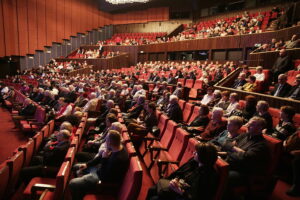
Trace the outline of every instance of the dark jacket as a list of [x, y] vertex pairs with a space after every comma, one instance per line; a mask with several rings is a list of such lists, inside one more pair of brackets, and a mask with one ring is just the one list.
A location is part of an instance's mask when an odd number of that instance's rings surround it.
[[169, 104], [167, 110], [167, 115], [170, 119], [171, 120], [172, 120], [178, 123], [182, 122], [183, 118], [183, 114], [181, 109], [178, 103], [174, 103], [176, 104]]
[[36, 110], [36, 106], [33, 104], [29, 104], [20, 111], [20, 115], [25, 116], [33, 116], [35, 114]]
[[95, 166], [100, 164], [100, 166], [97, 171], [98, 177], [101, 181], [107, 182], [118, 183], [122, 180], [128, 168], [129, 164], [129, 157], [127, 152], [125, 148], [123, 148], [123, 149], [117, 152], [112, 152], [110, 156], [107, 158], [103, 158], [99, 156], [88, 162], [87, 165], [89, 167]]
[[[290, 84], [286, 83], [281, 87], [280, 91], [279, 89], [278, 97], [286, 97], [289, 93], [292, 87]], [[273, 90], [271, 94], [274, 95], [275, 95], [276, 92], [279, 86], [279, 84], [276, 84], [275, 87], [274, 92]]]
[[291, 60], [290, 56], [286, 55], [287, 56], [281, 57], [279, 56], [276, 60], [273, 66], [272, 71], [274, 72], [278, 72], [279, 74], [287, 72], [291, 68], [292, 64], [291, 65]]
[[70, 142], [68, 141], [63, 141], [65, 142], [55, 143], [50, 146], [51, 145], [46, 145], [43, 150], [42, 154], [43, 158], [43, 164], [47, 166], [55, 166], [59, 167], [64, 160], [66, 154], [70, 145]]
[[294, 86], [293, 86], [287, 95], [287, 97], [289, 97], [296, 100], [300, 100], [300, 86], [296, 85]]
[[154, 113], [150, 114], [152, 115], [148, 115], [146, 116], [144, 121], [146, 126], [147, 132], [151, 132], [153, 127], [156, 126], [157, 126], [158, 122], [157, 117], [156, 119], [156, 114]]

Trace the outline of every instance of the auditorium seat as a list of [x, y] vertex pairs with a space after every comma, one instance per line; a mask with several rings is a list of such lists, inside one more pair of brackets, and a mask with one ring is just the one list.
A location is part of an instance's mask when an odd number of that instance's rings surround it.
[[186, 124], [188, 122], [193, 113], [194, 105], [195, 104], [187, 103], [186, 102], [185, 107], [183, 111], [183, 120]]
[[63, 161], [68, 161], [70, 162], [70, 166], [73, 166], [74, 161], [76, 152], [76, 147], [70, 147], [67, 152], [65, 156], [65, 160]]
[[152, 147], [157, 147], [162, 148], [169, 149], [170, 145], [171, 145], [176, 131], [177, 125], [177, 123], [171, 120], [169, 120], [167, 124], [167, 128], [166, 130], [159, 141], [158, 140], [154, 141], [152, 145], [149, 148], [148, 153], [147, 151], [144, 157], [144, 161], [147, 168], [150, 169], [152, 166], [154, 160], [158, 155], [157, 151], [156, 154], [153, 154], [153, 151], [150, 150], [154, 148]]
[[194, 79], [186, 79], [186, 81], [184, 87], [191, 88], [193, 88], [195, 80], [194, 82]]
[[188, 140], [188, 135], [189, 135], [185, 130], [181, 128], [177, 128], [175, 133], [174, 138], [169, 148], [165, 148], [164, 146], [154, 146], [150, 147], [150, 151], [153, 151], [153, 154], [157, 154], [158, 155], [154, 157], [155, 160], [151, 169], [150, 168], [150, 173], [153, 180], [156, 183], [159, 179], [160, 178], [165, 176], [165, 172], [168, 168], [168, 165], [163, 164], [166, 163], [177, 163], [181, 160], [182, 156], [185, 151]]
[[3, 200], [8, 199], [7, 194], [8, 196], [7, 191], [7, 189], [6, 191], [9, 182], [10, 174], [9, 167], [8, 167], [6, 162], [3, 162], [0, 166], [0, 200]]
[[182, 111], [186, 108], [185, 107], [186, 101], [185, 101], [181, 99], [178, 101], [178, 103]]
[[127, 151], [129, 155], [129, 157], [132, 157], [137, 155], [136, 151], [132, 143], [133, 142], [127, 142], [125, 145]]
[[35, 151], [35, 141], [33, 139], [29, 139], [29, 140], [26, 144], [21, 146], [19, 149], [19, 150], [23, 151], [25, 155], [24, 158], [24, 166], [29, 166], [30, 163], [33, 155]]
[[36, 134], [33, 138], [35, 144], [34, 153], [35, 154], [37, 154], [38, 153], [41, 146], [43, 140], [43, 136], [41, 132], [40, 132], [36, 133]]
[[79, 144], [78, 137], [76, 136], [74, 137], [73, 138], [71, 142], [70, 147], [75, 147], [75, 151], [77, 152]]
[[193, 88], [190, 89], [189, 98], [195, 99], [199, 97], [199, 93], [201, 89], [202, 91], [203, 87], [203, 81], [198, 79], [195, 81], [194, 87], [193, 85]]
[[49, 126], [47, 123], [41, 130], [42, 136], [43, 134], [43, 138], [45, 138], [49, 137]]
[[140, 163], [137, 157], [132, 157], [130, 161], [130, 164], [126, 174], [122, 182], [121, 188], [120, 188], [118, 192], [116, 191], [115, 190], [113, 194], [89, 194], [85, 195], [84, 200], [117, 200], [115, 199], [122, 200], [132, 200], [137, 199], [138, 196], [142, 185], [143, 175], [143, 171], [141, 167]]
[[276, 127], [277, 123], [278, 124], [280, 120], [280, 110], [276, 108], [271, 108], [270, 106], [269, 111], [270, 115], [271, 114], [273, 122], [273, 127]]
[[23, 151], [19, 151], [11, 158], [7, 161], [7, 164], [9, 168], [10, 173], [9, 176], [9, 181], [7, 189], [8, 195], [13, 194], [11, 193], [15, 191], [15, 188], [18, 182], [20, 173], [24, 163], [24, 153]]
[[33, 178], [30, 182], [26, 187], [23, 193], [23, 197], [26, 199], [33, 199], [39, 194], [41, 194], [40, 190], [41, 192], [47, 189], [50, 191], [42, 198], [45, 200], [50, 200], [63, 199], [64, 192], [68, 184], [68, 180], [71, 170], [71, 168], [70, 161], [67, 161], [63, 162], [57, 174], [56, 178], [49, 178], [37, 177]]
[[185, 84], [185, 80], [187, 79], [183, 78], [178, 78], [177, 83], [181, 83], [183, 87]]
[[200, 108], [200, 106], [195, 106], [193, 110], [192, 114], [188, 121], [188, 123], [190, 123], [198, 116]]
[[[148, 133], [147, 137], [144, 138], [144, 140], [140, 146], [139, 151], [139, 152], [143, 157], [147, 151], [149, 146], [152, 145], [153, 141], [155, 140], [155, 136], [151, 135], [153, 134]], [[166, 115], [162, 114], [158, 122], [158, 126], [157, 126], [159, 130], [159, 136], [157, 136], [157, 140], [163, 136], [167, 126], [169, 119]]]

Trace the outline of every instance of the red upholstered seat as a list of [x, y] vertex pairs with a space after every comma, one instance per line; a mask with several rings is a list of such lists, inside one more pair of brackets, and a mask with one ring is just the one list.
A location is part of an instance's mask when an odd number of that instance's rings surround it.
[[195, 82], [194, 86], [192, 86], [194, 87], [190, 89], [189, 98], [197, 98], [198, 96], [199, 90], [203, 89], [203, 82], [202, 80], [198, 80], [198, 78]]
[[182, 78], [178, 78], [177, 82], [182, 84], [183, 87], [185, 84], [185, 80], [187, 79]]
[[228, 176], [229, 164], [223, 160], [219, 158], [217, 161], [215, 166], [217, 171], [219, 175], [219, 180], [216, 194], [214, 200], [221, 200], [224, 192]]
[[296, 128], [298, 129], [300, 126], [300, 114], [297, 114], [295, 115], [293, 120]]
[[7, 162], [5, 162], [0, 165], [0, 187], [1, 185], [0, 190], [0, 199], [6, 199], [7, 195], [6, 193], [6, 189], [8, 185], [9, 179], [9, 168], [6, 163]]
[[116, 191], [115, 195], [104, 195], [98, 194], [100, 195], [90, 194], [85, 196], [83, 200], [95, 200], [93, 199], [102, 200], [108, 200], [112, 199], [125, 200], [137, 199], [139, 193], [141, 188], [143, 172], [139, 161], [137, 157], [132, 157], [130, 163], [128, 170], [125, 176], [120, 189], [118, 193]]
[[132, 143], [131, 142], [127, 142], [129, 143], [126, 143], [125, 147], [130, 157], [136, 156], [136, 154], [137, 154], [135, 149]]
[[274, 127], [279, 123], [280, 119], [280, 110], [276, 108], [269, 108], [269, 113], [271, 114], [273, 121], [273, 127]]
[[24, 160], [24, 166], [28, 166], [30, 164], [34, 151], [35, 143], [33, 139], [29, 139], [29, 141], [24, 145], [20, 147], [20, 151], [21, 150], [23, 151], [25, 155]]
[[44, 126], [41, 130], [42, 133], [44, 138], [48, 137], [49, 135], [49, 125], [48, 124]]
[[193, 112], [194, 106], [194, 105], [190, 103], [187, 103], [186, 102], [185, 107], [183, 111], [183, 120], [184, 122], [188, 122]]
[[192, 114], [188, 121], [188, 123], [190, 123], [198, 116], [200, 108], [200, 106], [195, 106], [193, 110]]
[[73, 138], [70, 145], [71, 147], [75, 147], [75, 151], [77, 151], [79, 143], [78, 138], [79, 137], [73, 137]]
[[155, 150], [153, 151], [157, 151], [158, 156], [155, 157], [155, 161], [150, 171], [151, 176], [155, 183], [163, 176], [165, 175], [165, 170], [168, 169], [168, 165], [165, 165], [161, 166], [161, 161], [180, 161], [185, 150], [188, 140], [188, 135], [189, 135], [184, 129], [180, 128], [179, 127], [176, 131], [174, 138], [170, 146], [170, 148], [162, 150]]
[[188, 88], [193, 88], [195, 80], [194, 82], [194, 79], [186, 79], [186, 82], [184, 86]]
[[[32, 198], [30, 197], [34, 194], [31, 194], [32, 188], [35, 187], [35, 184], [48, 184], [54, 186], [55, 186], [54, 194], [52, 195], [48, 195], [49, 199], [63, 199], [63, 195], [66, 187], [67, 187], [67, 184], [71, 169], [70, 161], [67, 161], [63, 162], [55, 179], [50, 178], [46, 178], [36, 177], [32, 179], [25, 189], [23, 193], [24, 197], [27, 198]], [[47, 185], [46, 187], [45, 185], [44, 190], [48, 189]]]
[[184, 110], [186, 102], [186, 101], [180, 99], [178, 102], [179, 106], [180, 106], [181, 110]]
[[[147, 151], [148, 151], [148, 147], [153, 143], [153, 140], [149, 140], [146, 138], [153, 138], [152, 134], [149, 133], [145, 139], [142, 143], [142, 145], [140, 145], [139, 151], [142, 156], [144, 156]], [[158, 137], [162, 137], [162, 135], [163, 135], [165, 131], [167, 126], [167, 121], [168, 123], [169, 119], [166, 115], [162, 114], [159, 121], [158, 126], [158, 127], [160, 131], [160, 136]]]
[[69, 161], [70, 162], [70, 166], [72, 166], [74, 161], [76, 152], [76, 148], [74, 147], [70, 147], [67, 152], [65, 156], [65, 161]]
[[35, 145], [34, 152], [37, 153], [39, 151], [41, 143], [42, 143], [43, 137], [42, 133], [40, 132], [39, 132], [33, 137], [34, 143], [35, 141]]
[[166, 130], [159, 141], [154, 141], [152, 145], [148, 148], [150, 148], [148, 152], [147, 151], [144, 157], [145, 166], [146, 165], [150, 169], [153, 163], [153, 159], [154, 159], [159, 155], [157, 154], [153, 154], [153, 151], [151, 151], [151, 148], [156, 147], [163, 147], [167, 149], [169, 149], [170, 146], [174, 137], [175, 132], [177, 127], [177, 123], [171, 120], [169, 120], [167, 124], [167, 128]]
[[10, 177], [7, 189], [8, 194], [11, 194], [15, 189], [17, 182], [19, 178], [20, 173], [23, 166], [24, 160], [24, 153], [23, 151], [19, 151], [11, 158], [7, 161], [7, 164], [9, 168], [10, 172]]

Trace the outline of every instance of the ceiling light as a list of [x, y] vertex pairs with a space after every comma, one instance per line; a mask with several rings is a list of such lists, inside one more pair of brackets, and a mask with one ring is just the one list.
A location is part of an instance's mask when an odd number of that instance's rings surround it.
[[119, 4], [136, 3], [146, 3], [150, 1], [151, 0], [106, 0], [106, 2], [108, 2], [112, 4], [118, 5]]

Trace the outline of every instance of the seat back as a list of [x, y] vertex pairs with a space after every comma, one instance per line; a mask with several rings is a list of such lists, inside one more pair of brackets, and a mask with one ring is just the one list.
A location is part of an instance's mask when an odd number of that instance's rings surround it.
[[178, 78], [178, 81], [177, 82], [182, 84], [183, 87], [185, 84], [185, 79], [183, 78]]
[[183, 111], [183, 121], [187, 123], [188, 122], [190, 117], [191, 117], [194, 107], [194, 105], [190, 103], [186, 103], [185, 105], [185, 109]]
[[280, 110], [276, 108], [269, 108], [269, 113], [271, 114], [273, 122], [273, 127], [274, 127], [279, 123], [280, 119]]
[[67, 161], [63, 162], [60, 168], [56, 178], [56, 187], [54, 197], [54, 199], [63, 199], [64, 192], [67, 185], [71, 169], [70, 161]]
[[177, 128], [176, 131], [174, 138], [172, 142], [168, 151], [168, 152], [172, 159], [177, 160], [175, 161], [180, 161], [184, 152], [185, 151], [188, 140], [188, 135], [189, 135], [185, 130], [181, 128]]
[[65, 156], [65, 161], [69, 161], [71, 166], [72, 166], [74, 161], [76, 152], [76, 148], [74, 147], [70, 147], [67, 152]]
[[78, 148], [79, 142], [78, 141], [78, 137], [73, 137], [72, 141], [71, 142], [70, 147], [75, 147], [75, 148], [76, 153]]
[[39, 150], [43, 139], [43, 136], [41, 132], [40, 132], [36, 133], [37, 134], [33, 137], [34, 143], [35, 141], [35, 146], [34, 151], [36, 154]]
[[194, 79], [187, 79], [185, 85], [184, 86], [188, 88], [193, 88], [194, 84]]
[[186, 101], [180, 99], [178, 102], [179, 106], [180, 106], [181, 110], [184, 110], [186, 102]]
[[218, 185], [215, 197], [214, 196], [214, 200], [221, 200], [222, 198], [225, 187], [227, 181], [228, 175], [229, 164], [223, 160], [222, 159], [218, 159], [216, 162], [215, 167], [217, 171], [219, 176]]
[[54, 129], [54, 124], [55, 126], [54, 120], [52, 120], [48, 122], [49, 128], [49, 135], [51, 135], [53, 133]]
[[135, 155], [137, 154], [135, 149], [132, 143], [130, 142], [129, 142], [125, 144], [126, 149], [129, 155], [129, 157], [137, 156]]
[[155, 112], [157, 120], [159, 121], [162, 114], [162, 112], [158, 110], [156, 110], [156, 114]]
[[293, 120], [296, 128], [298, 129], [300, 126], [300, 114], [297, 114], [295, 115]]
[[10, 178], [8, 186], [8, 191], [9, 195], [12, 191], [14, 191], [16, 185], [19, 178], [20, 173], [23, 166], [24, 160], [24, 153], [23, 151], [19, 151], [11, 158], [7, 161], [7, 165], [9, 166], [10, 176]]
[[271, 157], [267, 171], [267, 172], [269, 175], [273, 174], [273, 173], [277, 166], [279, 159], [281, 155], [283, 146], [282, 141], [265, 134], [263, 135], [267, 142], [267, 144], [270, 150], [270, 153]]
[[143, 176], [143, 171], [139, 161], [137, 157], [132, 157], [130, 161], [130, 164], [126, 174], [123, 180], [123, 182], [118, 195], [118, 200], [124, 200], [137, 199], [138, 196], [141, 188]]
[[200, 106], [195, 106], [192, 113], [190, 118], [189, 119], [187, 123], [191, 123], [198, 115], [199, 114]]
[[6, 164], [6, 162], [5, 162], [0, 165], [0, 187], [1, 185], [0, 190], [0, 200], [5, 199], [6, 199], [6, 189], [8, 184], [9, 178], [9, 168]]
[[169, 119], [166, 115], [162, 114], [158, 123], [158, 127], [160, 130], [160, 135], [159, 137], [161, 138], [163, 136], [167, 126], [167, 124], [169, 120]]
[[21, 149], [24, 153], [25, 154], [24, 159], [24, 166], [29, 166], [30, 163], [34, 152], [35, 143], [33, 139], [29, 139], [29, 141], [23, 146], [21, 146]]
[[203, 87], [203, 81], [198, 79], [199, 80], [196, 80], [194, 85], [193, 88], [196, 89], [202, 89]]
[[48, 124], [44, 126], [41, 130], [42, 133], [44, 138], [47, 138], [49, 135], [49, 125]]
[[179, 166], [181, 166], [186, 163], [189, 159], [193, 157], [193, 153], [195, 152], [195, 148], [196, 144], [200, 143], [196, 140], [197, 139], [192, 138], [190, 139], [189, 140], [187, 146], [184, 151], [182, 158], [180, 161]]
[[169, 149], [170, 146], [173, 140], [176, 128], [177, 128], [177, 123], [171, 120], [169, 120], [167, 124], [167, 128], [160, 141], [161, 145], [164, 147]]

